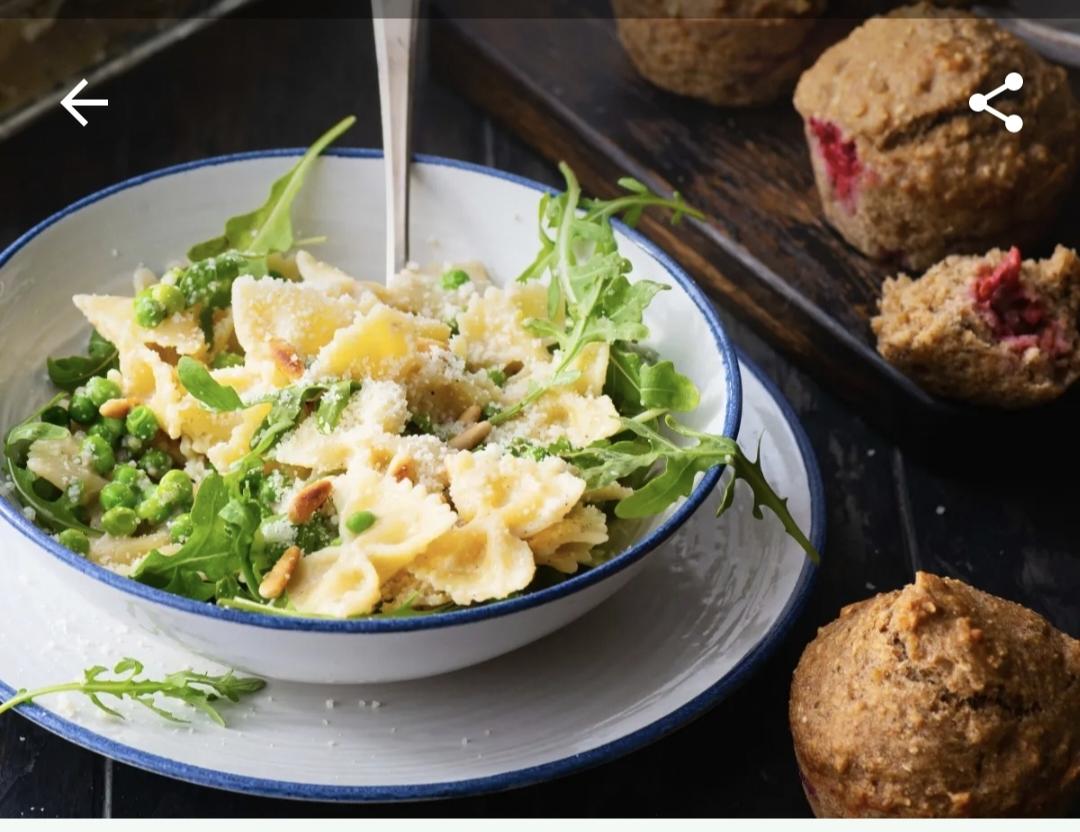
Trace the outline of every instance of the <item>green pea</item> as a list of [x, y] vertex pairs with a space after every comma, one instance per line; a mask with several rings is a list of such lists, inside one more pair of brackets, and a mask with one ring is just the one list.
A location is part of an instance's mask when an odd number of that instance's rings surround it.
[[130, 463], [123, 463], [116, 466], [112, 473], [112, 478], [114, 482], [121, 483], [131, 486], [135, 485], [141, 477], [140, 473], [136, 467]]
[[108, 475], [115, 466], [115, 456], [110, 443], [99, 435], [87, 436], [82, 445], [83, 453], [90, 456], [90, 464], [94, 471], [103, 476]]
[[52, 424], [64, 427], [68, 426], [70, 421], [70, 417], [67, 409], [59, 405], [55, 405], [45, 409], [41, 414], [41, 421]]
[[72, 398], [69, 408], [69, 412], [71, 419], [81, 424], [88, 425], [92, 424], [99, 419], [99, 415], [98, 408], [88, 396], [84, 394], [77, 394]]
[[444, 273], [441, 277], [441, 284], [443, 289], [448, 290], [454, 290], [471, 281], [467, 272], [461, 269], [452, 269]]
[[181, 507], [186, 509], [191, 507], [193, 499], [193, 485], [191, 479], [183, 470], [174, 469], [166, 472], [161, 479], [156, 492], [159, 500], [169, 507]]
[[494, 384], [501, 387], [505, 384], [507, 377], [504, 371], [498, 368], [491, 368], [487, 370], [487, 374]]
[[138, 324], [145, 328], [155, 328], [166, 318], [166, 312], [164, 306], [153, 298], [148, 288], [139, 293], [133, 301], [135, 319]]
[[183, 543], [190, 537], [193, 531], [193, 521], [190, 513], [183, 513], [175, 517], [169, 526], [170, 540], [175, 543]]
[[135, 508], [139, 498], [132, 486], [123, 482], [113, 481], [103, 487], [99, 495], [99, 501], [102, 508], [108, 510], [120, 506], [131, 508]]
[[123, 537], [130, 536], [137, 529], [139, 522], [139, 517], [133, 509], [123, 506], [117, 506], [106, 511], [101, 518], [101, 525], [105, 532], [114, 537]]
[[244, 365], [245, 360], [243, 356], [232, 352], [222, 352], [215, 356], [212, 360], [210, 365], [212, 369], [219, 369]]
[[144, 405], [138, 405], [128, 413], [125, 422], [127, 432], [138, 440], [147, 441], [153, 439], [157, 432], [159, 427], [156, 417], [150, 409]]
[[107, 401], [121, 396], [121, 390], [118, 384], [104, 377], [96, 376], [88, 380], [85, 386], [85, 393], [93, 403], [98, 408]]
[[152, 480], [158, 480], [167, 472], [171, 469], [172, 465], [171, 457], [165, 452], [159, 449], [151, 448], [142, 454], [137, 464]]
[[103, 417], [100, 421], [93, 425], [87, 430], [87, 434], [91, 436], [99, 436], [107, 441], [110, 445], [114, 447], [119, 443], [124, 431], [124, 421], [109, 417]]
[[90, 549], [90, 543], [88, 538], [85, 533], [76, 529], [65, 529], [58, 535], [57, 539], [60, 544], [77, 553], [84, 556], [88, 554]]
[[357, 511], [348, 517], [345, 524], [347, 529], [354, 534], [360, 534], [368, 529], [374, 524], [376, 519], [375, 515], [368, 511]]
[[148, 522], [153, 525], [157, 525], [161, 523], [168, 517], [170, 510], [158, 497], [155, 489], [155, 492], [139, 503], [135, 510], [137, 517]]
[[149, 288], [150, 297], [164, 309], [166, 317], [182, 310], [186, 307], [186, 300], [183, 293], [175, 286], [164, 283], [159, 283]]

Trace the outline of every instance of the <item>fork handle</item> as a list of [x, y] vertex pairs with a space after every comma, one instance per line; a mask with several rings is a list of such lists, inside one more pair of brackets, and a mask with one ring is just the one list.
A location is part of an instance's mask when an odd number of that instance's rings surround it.
[[410, 116], [419, 0], [372, 0], [373, 23], [378, 71], [386, 185], [387, 251], [387, 277], [400, 271], [408, 261], [410, 134]]

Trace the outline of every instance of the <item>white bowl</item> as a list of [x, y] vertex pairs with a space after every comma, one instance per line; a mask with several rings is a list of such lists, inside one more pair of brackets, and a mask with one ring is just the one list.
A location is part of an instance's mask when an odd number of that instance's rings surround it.
[[[270, 678], [325, 683], [365, 683], [421, 678], [469, 666], [510, 651], [565, 626], [610, 596], [640, 570], [642, 559], [692, 514], [719, 480], [719, 468], [701, 477], [690, 497], [650, 522], [637, 543], [598, 568], [583, 571], [556, 586], [517, 598], [463, 610], [415, 618], [332, 620], [283, 618], [230, 610], [176, 596], [121, 577], [70, 552], [33, 524], [12, 500], [0, 497], [2, 547], [28, 547], [52, 567], [48, 572], [114, 615], [170, 637], [188, 649], [247, 672]], [[215, 158], [148, 173], [91, 195], [37, 225], [0, 254], [0, 327], [4, 359], [0, 366], [0, 424], [8, 430], [52, 394], [43, 370], [45, 356], [83, 351], [88, 328], [69, 300], [79, 292], [130, 292], [133, 269], [142, 262], [159, 271], [196, 241], [218, 234], [225, 218], [262, 202], [270, 185], [301, 151], [292, 149]], [[483, 260], [497, 282], [510, 281], [536, 253], [536, 205], [543, 186], [490, 168], [420, 156], [413, 168], [411, 234], [413, 260]], [[619, 228], [620, 250], [634, 264], [633, 278], [661, 281], [672, 288], [659, 294], [646, 313], [651, 344], [696, 382], [702, 393], [700, 406], [688, 421], [697, 428], [735, 437], [740, 422], [741, 390], [736, 356], [711, 306], [687, 275], [657, 248], [630, 229]], [[317, 162], [293, 211], [299, 236], [327, 234], [330, 241], [318, 248], [319, 256], [358, 277], [379, 280], [384, 260], [383, 167], [379, 152], [338, 150]]]

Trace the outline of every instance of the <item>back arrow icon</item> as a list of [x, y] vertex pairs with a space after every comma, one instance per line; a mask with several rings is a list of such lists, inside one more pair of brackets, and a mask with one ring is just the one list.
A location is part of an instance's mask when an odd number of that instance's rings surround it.
[[108, 106], [108, 99], [79, 99], [75, 97], [86, 87], [88, 83], [86, 79], [82, 79], [73, 89], [64, 96], [60, 103], [79, 123], [82, 126], [86, 126], [88, 122], [86, 118], [76, 109], [76, 105], [81, 106]]

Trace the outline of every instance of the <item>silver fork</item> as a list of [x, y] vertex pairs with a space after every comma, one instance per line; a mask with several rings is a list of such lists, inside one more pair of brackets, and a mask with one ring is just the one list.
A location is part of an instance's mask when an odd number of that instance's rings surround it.
[[379, 81], [385, 175], [387, 231], [387, 277], [400, 271], [407, 263], [409, 252], [409, 206], [410, 116], [419, 0], [371, 0]]

